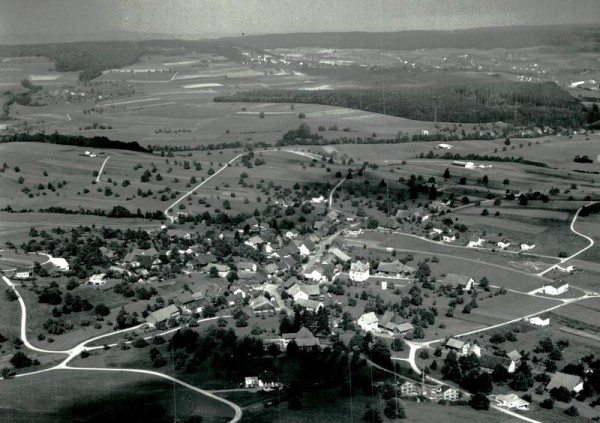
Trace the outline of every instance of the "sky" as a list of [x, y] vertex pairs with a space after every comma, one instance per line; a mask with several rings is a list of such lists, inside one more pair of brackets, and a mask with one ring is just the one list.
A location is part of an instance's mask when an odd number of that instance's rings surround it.
[[422, 29], [458, 29], [475, 27], [583, 23], [600, 23], [600, 0], [36, 0], [35, 0], [0, 0], [0, 44], [21, 37], [48, 39], [65, 38], [99, 39], [115, 37], [119, 33], [126, 32], [160, 34], [193, 38], [208, 38], [220, 36], [292, 32], [348, 31], [396, 31]]

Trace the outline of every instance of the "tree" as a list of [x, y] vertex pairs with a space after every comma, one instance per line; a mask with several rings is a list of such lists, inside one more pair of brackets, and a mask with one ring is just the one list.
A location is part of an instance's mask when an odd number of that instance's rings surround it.
[[579, 416], [579, 412], [577, 408], [575, 406], [571, 406], [564, 411], [564, 415], [565, 414], [571, 417], [575, 417]]
[[451, 176], [449, 169], [450, 168], [446, 168], [446, 170], [445, 170], [443, 175], [444, 179], [449, 179]]
[[540, 404], [541, 407], [547, 409], [553, 409], [554, 405], [554, 401], [552, 399], [548, 398], [546, 399], [544, 399]]
[[401, 419], [406, 418], [406, 415], [404, 407], [401, 401], [397, 398], [392, 398], [388, 400], [387, 399], [384, 410], [384, 414], [387, 418], [392, 419]]
[[397, 352], [406, 350], [405, 349], [405, 342], [400, 338], [394, 338], [391, 343], [391, 350]]
[[11, 365], [18, 369], [18, 368], [22, 368], [29, 367], [34, 364], [33, 360], [26, 355], [26, 354], [21, 351], [17, 351], [10, 360]]
[[100, 316], [104, 317], [109, 315], [110, 314], [110, 310], [105, 304], [101, 303], [100, 303], [96, 305], [95, 309], [95, 313], [99, 316]]
[[550, 395], [552, 399], [563, 402], [568, 403], [571, 401], [572, 397], [571, 393], [568, 388], [567, 388], [563, 386], [559, 387], [556, 387], [551, 390], [550, 391]]
[[483, 184], [487, 186], [489, 182], [489, 179], [487, 175], [484, 175], [482, 179]]
[[377, 410], [370, 408], [365, 412], [365, 413], [363, 417], [363, 421], [371, 423], [383, 423], [383, 420], [381, 416]]
[[477, 410], [488, 410], [489, 408], [490, 402], [486, 395], [482, 393], [477, 393], [473, 395], [472, 395], [469, 401], [469, 405], [473, 408]]
[[16, 292], [13, 288], [7, 288], [5, 292], [5, 296], [8, 301], [14, 301], [18, 299], [18, 296]]
[[218, 269], [214, 266], [211, 266], [209, 270], [209, 276], [213, 278], [217, 278], [219, 277], [219, 273]]
[[3, 379], [12, 379], [16, 374], [16, 373], [13, 368], [5, 367], [0, 371], [0, 377]]

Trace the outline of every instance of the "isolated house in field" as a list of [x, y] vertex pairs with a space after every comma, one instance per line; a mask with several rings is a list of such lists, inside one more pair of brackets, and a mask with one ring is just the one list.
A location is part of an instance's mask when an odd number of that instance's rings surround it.
[[456, 236], [455, 235], [449, 236], [451, 235], [442, 235], [442, 241], [446, 243], [450, 243], [455, 241], [456, 240]]
[[454, 288], [461, 287], [465, 290], [472, 290], [474, 283], [474, 279], [468, 276], [451, 273], [448, 273], [444, 281], [445, 284], [453, 286]]
[[99, 286], [106, 284], [106, 273], [102, 273], [98, 274], [95, 274], [90, 277], [88, 281], [88, 284]]
[[469, 349], [468, 352], [469, 355], [472, 354], [476, 355], [477, 357], [481, 357], [481, 348], [480, 346], [476, 344], [472, 344]]
[[31, 269], [18, 269], [14, 272], [13, 277], [15, 279], [22, 280], [26, 280], [31, 278], [33, 277], [33, 273]]
[[369, 277], [369, 264], [365, 262], [358, 261], [351, 264], [349, 275], [350, 280], [360, 282], [366, 281]]
[[484, 370], [491, 372], [499, 365], [505, 368], [509, 373], [513, 373], [516, 369], [516, 363], [512, 360], [506, 357], [502, 357], [494, 355], [482, 354], [479, 358], [480, 367]]
[[495, 403], [499, 406], [508, 409], [513, 409], [521, 411], [528, 411], [530, 403], [522, 399], [513, 393], [504, 395], [496, 395], [494, 398]]
[[569, 273], [573, 271], [574, 270], [574, 266], [570, 265], [566, 267], [558, 266], [557, 264], [556, 269], [564, 273]]
[[529, 323], [530, 323], [537, 326], [548, 326], [550, 323], [550, 318], [542, 319], [538, 316], [537, 316], [529, 319]]
[[479, 237], [480, 236], [475, 236], [470, 238], [468, 243], [467, 246], [470, 247], [482, 247], [482, 246], [485, 241], [484, 239]]
[[547, 295], [551, 295], [556, 296], [564, 293], [568, 291], [569, 289], [569, 284], [565, 282], [559, 281], [549, 285], [547, 285], [543, 287], [543, 293]]
[[521, 251], [527, 251], [532, 250], [535, 246], [535, 244], [531, 244], [531, 245], [524, 243], [523, 242], [520, 246]]
[[357, 321], [359, 327], [366, 332], [378, 330], [377, 329], [379, 323], [379, 320], [377, 316], [374, 312], [369, 312], [361, 315]]
[[503, 250], [507, 249], [511, 244], [510, 242], [506, 242], [500, 241], [497, 243], [497, 247]]
[[448, 150], [452, 149], [453, 146], [449, 144], [443, 143], [439, 144], [438, 144], [437, 148], [440, 149], [444, 150]]
[[168, 321], [171, 317], [177, 317], [181, 314], [179, 309], [176, 305], [172, 304], [168, 306], [155, 311], [150, 313], [146, 319], [147, 324], [152, 327], [156, 327], [160, 323]]
[[455, 338], [449, 338], [445, 344], [445, 347], [448, 349], [453, 350], [464, 355], [468, 354], [469, 349], [471, 345], [467, 342], [465, 342]]
[[560, 372], [556, 372], [552, 377], [550, 381], [546, 386], [546, 390], [550, 391], [554, 388], [558, 388], [563, 387], [567, 389], [571, 392], [580, 392], [584, 387], [584, 383], [580, 376], [573, 375]]

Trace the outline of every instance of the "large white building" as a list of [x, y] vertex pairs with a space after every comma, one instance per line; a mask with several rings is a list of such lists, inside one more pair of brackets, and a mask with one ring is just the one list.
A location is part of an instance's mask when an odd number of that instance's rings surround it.
[[366, 281], [369, 277], [369, 267], [370, 267], [368, 263], [364, 263], [360, 261], [351, 264], [351, 266], [349, 274], [350, 280], [360, 282]]
[[367, 332], [372, 332], [378, 329], [379, 319], [374, 312], [370, 312], [364, 314], [360, 316], [357, 322], [358, 326], [363, 330]]

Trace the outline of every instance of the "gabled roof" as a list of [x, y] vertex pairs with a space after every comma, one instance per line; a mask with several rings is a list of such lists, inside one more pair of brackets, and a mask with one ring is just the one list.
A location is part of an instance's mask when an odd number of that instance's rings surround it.
[[173, 304], [155, 311], [149, 314], [148, 319], [156, 321], [157, 323], [168, 320], [172, 315], [179, 313], [179, 310], [177, 306]]
[[454, 338], [450, 338], [446, 343], [445, 346], [449, 348], [460, 349], [462, 349], [465, 344], [465, 342]]
[[253, 269], [256, 264], [257, 263], [250, 262], [246, 262], [242, 261], [237, 263], [236, 266], [238, 269], [239, 270], [244, 270]]
[[511, 359], [504, 357], [497, 356], [493, 355], [483, 354], [479, 357], [479, 362], [481, 367], [487, 369], [494, 369], [498, 365], [508, 368], [512, 361]]
[[289, 295], [294, 296], [300, 292], [302, 292], [309, 296], [313, 296], [320, 295], [320, 289], [318, 285], [295, 284], [294, 285], [287, 289], [287, 291]]
[[369, 324], [378, 323], [379, 320], [375, 312], [368, 312], [370, 313], [366, 313], [359, 317], [361, 318], [364, 323]]
[[395, 313], [391, 311], [387, 310], [384, 314], [379, 320], [379, 326], [386, 328], [388, 328], [389, 324], [389, 329], [391, 329], [392, 330], [395, 325], [394, 321], [395, 317]]
[[308, 300], [300, 298], [301, 299], [296, 300], [295, 303], [296, 304], [302, 307], [316, 311], [319, 308], [323, 306], [323, 303], [319, 302], [320, 301], [312, 300], [308, 299]]
[[351, 257], [346, 254], [338, 248], [337, 247], [333, 247], [329, 249], [329, 252], [335, 256], [340, 260], [344, 262], [350, 261], [351, 259]]
[[276, 263], [271, 263], [264, 266], [264, 270], [269, 274], [276, 273], [279, 269], [279, 268]]
[[303, 327], [296, 333], [286, 333], [282, 334], [282, 338], [288, 340], [294, 340], [299, 347], [304, 347], [319, 346], [320, 342], [319, 338], [315, 337], [307, 328]]
[[549, 391], [554, 388], [564, 387], [568, 389], [569, 391], [573, 391], [577, 386], [583, 382], [579, 376], [568, 374], [560, 372], [556, 372], [553, 376], [551, 380], [545, 388]]
[[257, 245], [262, 244], [265, 242], [260, 236], [256, 235], [248, 239], [248, 242], [252, 244], [253, 245]]
[[177, 300], [182, 304], [187, 304], [192, 302], [195, 301], [193, 294], [188, 291], [186, 291], [183, 293], [176, 296]]
[[522, 357], [520, 353], [518, 351], [514, 350], [508, 353], [507, 354], [508, 358], [516, 362], [520, 360]]
[[274, 308], [273, 304], [266, 298], [264, 296], [260, 296], [250, 301], [250, 307], [254, 310], [261, 310], [270, 309]]
[[444, 281], [445, 284], [449, 284], [455, 287], [459, 286], [466, 286], [472, 278], [468, 276], [451, 273], [448, 273]]
[[398, 332], [402, 333], [414, 330], [414, 326], [409, 322], [403, 322], [405, 323], [398, 324], [396, 325], [395, 330]]
[[391, 262], [379, 262], [377, 269], [378, 272], [395, 274], [398, 273], [404, 273], [409, 274], [415, 272], [415, 268], [405, 265], [398, 260]]
[[360, 261], [358, 261], [351, 264], [351, 269], [349, 269], [353, 272], [367, 272], [369, 269], [368, 263], [364, 263]]

